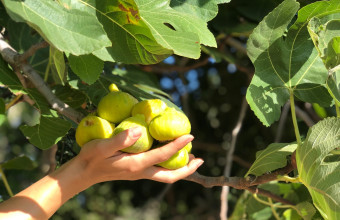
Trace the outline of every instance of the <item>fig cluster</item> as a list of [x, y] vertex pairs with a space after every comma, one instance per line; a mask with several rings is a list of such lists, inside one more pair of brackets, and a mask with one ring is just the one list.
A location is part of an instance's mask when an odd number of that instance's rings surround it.
[[[128, 93], [119, 90], [115, 84], [111, 84], [109, 87], [110, 92], [100, 100], [96, 113], [91, 114], [83, 118], [76, 129], [76, 141], [80, 147], [91, 140], [98, 139], [109, 138], [127, 129], [138, 126], [142, 128], [142, 135], [133, 145], [121, 150], [128, 153], [138, 153], [147, 151], [153, 148], [159, 147], [185, 134], [190, 134], [191, 130], [191, 125], [189, 120], [184, 113], [174, 108], [168, 107], [165, 102], [159, 99], [151, 99], [139, 101]], [[177, 169], [186, 165], [189, 160], [189, 154], [192, 148], [192, 144], [190, 143], [175, 154], [168, 160], [163, 162], [158, 165], [167, 169]]]

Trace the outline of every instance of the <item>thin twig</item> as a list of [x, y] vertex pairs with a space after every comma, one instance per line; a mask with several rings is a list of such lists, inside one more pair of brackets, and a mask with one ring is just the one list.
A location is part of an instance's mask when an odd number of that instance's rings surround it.
[[[245, 96], [242, 101], [242, 103], [240, 112], [238, 120], [236, 124], [236, 125], [232, 131], [232, 136], [229, 150], [228, 151], [226, 157], [226, 163], [224, 171], [224, 176], [228, 177], [230, 174], [232, 166], [232, 160], [236, 145], [237, 138], [240, 131], [242, 127], [243, 121], [245, 117], [247, 108], [248, 105]], [[222, 187], [221, 198], [221, 202], [220, 217], [222, 220], [226, 220], [227, 219], [228, 205], [228, 198], [229, 188], [228, 186], [224, 186]]]
[[22, 63], [17, 63], [17, 58], [19, 55], [5, 40], [2, 34], [0, 34], [0, 52], [4, 60], [13, 66], [17, 67], [24, 73], [37, 89], [46, 99], [53, 109], [57, 111], [61, 114], [78, 123], [79, 123], [83, 116], [82, 114], [76, 111], [58, 98], [54, 94], [48, 86], [36, 71], [28, 64], [24, 62]]
[[305, 103], [304, 106], [304, 108], [313, 121], [316, 122], [320, 121], [321, 119], [316, 113], [311, 103]]
[[314, 122], [309, 116], [307, 113], [297, 106], [295, 106], [295, 109], [297, 117], [298, 117], [304, 121], [308, 127], [312, 127], [315, 123]]
[[56, 158], [56, 154], [58, 149], [58, 145], [56, 144], [54, 144], [51, 148], [47, 150], [48, 154], [47, 157], [49, 166], [49, 170], [48, 170], [47, 174], [51, 174], [55, 169], [57, 165], [57, 162], [55, 158]]
[[239, 51], [243, 54], [247, 56], [247, 50], [245, 46], [239, 41], [236, 39], [232, 37], [228, 36], [226, 39], [226, 44], [228, 44], [228, 45], [233, 47]]
[[41, 42], [31, 46], [27, 51], [22, 54], [18, 55], [15, 59], [16, 59], [16, 63], [20, 63], [25, 61], [34, 54], [35, 54], [36, 51], [40, 49], [48, 47], [50, 45], [45, 41], [43, 41]]
[[251, 188], [247, 189], [249, 191], [255, 194], [256, 194], [260, 195], [265, 196], [274, 200], [283, 204], [292, 206], [296, 205], [294, 203], [275, 194], [271, 192], [270, 191], [255, 187], [249, 187]]
[[12, 197], [14, 195], [10, 186], [7, 180], [5, 173], [4, 173], [2, 168], [0, 165], [0, 175], [2, 179], [6, 189], [10, 197]]

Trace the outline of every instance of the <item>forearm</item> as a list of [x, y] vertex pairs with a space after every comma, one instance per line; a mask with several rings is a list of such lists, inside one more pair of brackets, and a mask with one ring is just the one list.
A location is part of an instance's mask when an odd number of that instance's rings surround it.
[[0, 219], [47, 219], [52, 216], [61, 205], [78, 193], [91, 186], [92, 184], [82, 178], [82, 168], [80, 163], [76, 161], [78, 159], [73, 159], [51, 174], [46, 176], [32, 185], [1, 204], [0, 209]]

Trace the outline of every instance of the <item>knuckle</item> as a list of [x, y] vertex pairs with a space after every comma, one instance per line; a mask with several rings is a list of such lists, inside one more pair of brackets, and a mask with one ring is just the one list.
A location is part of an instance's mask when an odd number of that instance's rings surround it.
[[129, 163], [131, 164], [128, 166], [128, 172], [135, 173], [137, 173], [141, 171], [141, 166], [137, 161], [133, 160]]

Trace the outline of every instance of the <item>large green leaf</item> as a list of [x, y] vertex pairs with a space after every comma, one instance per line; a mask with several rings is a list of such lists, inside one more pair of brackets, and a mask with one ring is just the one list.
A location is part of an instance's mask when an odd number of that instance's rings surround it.
[[22, 155], [24, 156], [19, 156], [5, 162], [1, 164], [0, 165], [3, 168], [9, 170], [31, 170], [38, 166], [37, 165], [37, 164], [32, 161], [29, 157]]
[[127, 63], [133, 63], [150, 64], [159, 62], [172, 54], [171, 50], [165, 48], [157, 43], [149, 28], [143, 19], [141, 19], [140, 14], [136, 5], [132, 0], [120, 0], [116, 1], [106, 0], [99, 1], [91, 0], [87, 1], [77, 0], [86, 6], [83, 10], [92, 11], [96, 14], [99, 20], [103, 25], [106, 32], [109, 38], [113, 43], [111, 47], [109, 47], [95, 51], [93, 54], [105, 61], [115, 61]]
[[97, 19], [95, 15], [76, 9], [67, 9], [60, 5], [55, 1], [44, 0], [40, 1], [30, 0], [20, 0], [16, 1], [10, 0], [2, 0], [11, 18], [17, 21], [24, 21], [39, 32], [45, 39], [47, 41], [54, 45], [59, 51], [69, 52], [76, 55], [87, 54], [99, 49], [112, 45], [106, 34], [102, 26]]
[[41, 149], [47, 149], [58, 142], [63, 136], [65, 136], [68, 131], [71, 127], [71, 123], [68, 122], [60, 118], [53, 117], [49, 116], [44, 116], [42, 115], [40, 119], [40, 123], [36, 125], [31, 127], [26, 125], [20, 127], [20, 129], [23, 133], [29, 140], [32, 144]]
[[340, 161], [337, 159], [333, 160], [328, 154], [334, 149], [340, 147], [340, 118], [327, 118], [314, 125], [308, 132], [307, 137], [303, 144], [297, 148], [296, 155], [297, 168], [301, 182], [307, 187], [313, 199], [313, 202], [325, 219], [340, 219], [340, 195], [339, 191], [340, 187]]
[[[191, 14], [176, 10], [170, 7], [168, 0], [135, 0], [138, 7], [141, 19], [147, 24], [158, 43], [164, 47], [174, 51], [175, 54], [196, 59], [200, 57], [200, 44], [213, 47], [216, 47], [216, 42], [214, 37], [207, 27], [207, 23], [195, 14]], [[199, 3], [195, 3], [197, 6]]]
[[104, 64], [104, 62], [98, 58], [91, 54], [87, 55], [76, 56], [70, 55], [68, 58], [69, 64], [73, 72], [83, 81], [88, 84], [91, 84], [95, 82], [99, 77], [103, 70]]
[[292, 154], [295, 150], [297, 146], [297, 144], [278, 143], [274, 143], [269, 145], [266, 149], [259, 151], [256, 154], [256, 159], [249, 170], [248, 171], [246, 175], [252, 174], [256, 176], [260, 176], [266, 172], [270, 172], [279, 168], [281, 168], [287, 165], [287, 156]]
[[198, 17], [207, 22], [214, 18], [217, 15], [218, 11], [218, 4], [231, 2], [229, 1], [231, 0], [223, 0], [219, 1], [213, 0], [205, 0], [201, 1], [193, 0], [171, 0], [170, 3], [171, 8], [172, 8], [183, 13], [194, 15]]
[[306, 102], [317, 103], [323, 106], [329, 106], [332, 100], [326, 89], [325, 84], [328, 73], [311, 40], [307, 29], [307, 25], [310, 19], [316, 16], [321, 17], [340, 11], [340, 3], [338, 0], [317, 2], [309, 5], [299, 10], [297, 19], [293, 25], [287, 30], [287, 29], [296, 15], [299, 5], [295, 0], [286, 0], [267, 15], [254, 31], [250, 37], [248, 43], [248, 53], [250, 58], [254, 64], [256, 71], [247, 92], [247, 99], [251, 108], [264, 125], [268, 126], [280, 118], [281, 108], [289, 98], [289, 94], [292, 93], [299, 99]]

